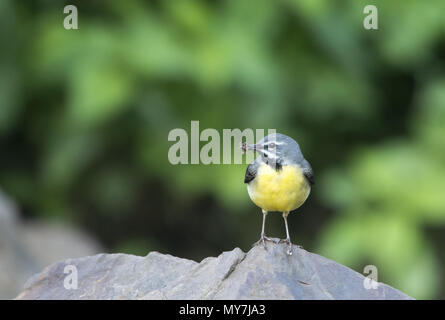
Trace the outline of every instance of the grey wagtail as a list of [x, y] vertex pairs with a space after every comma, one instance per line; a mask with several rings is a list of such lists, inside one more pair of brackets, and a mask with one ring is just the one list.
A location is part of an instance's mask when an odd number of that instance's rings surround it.
[[260, 154], [247, 168], [244, 181], [247, 185], [248, 193], [251, 199], [256, 205], [262, 209], [263, 215], [263, 220], [261, 236], [259, 241], [253, 245], [257, 245], [261, 243], [265, 246], [265, 241], [274, 241], [265, 235], [265, 223], [268, 212], [275, 211], [282, 212], [286, 230], [287, 238], [279, 241], [288, 244], [288, 254], [292, 255], [292, 245], [289, 234], [287, 219], [288, 214], [292, 211], [298, 208], [305, 202], [309, 195], [311, 187], [314, 183], [314, 177], [312, 169], [309, 163], [304, 157], [297, 142], [291, 138], [283, 134], [276, 133], [267, 136], [256, 144], [250, 145], [243, 143], [241, 147], [244, 152], [248, 150], [254, 150]]

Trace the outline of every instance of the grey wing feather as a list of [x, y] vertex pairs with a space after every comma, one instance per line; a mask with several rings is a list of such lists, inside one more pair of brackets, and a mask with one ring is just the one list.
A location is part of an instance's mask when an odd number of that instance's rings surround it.
[[252, 163], [248, 165], [247, 169], [245, 174], [244, 183], [248, 183], [250, 182], [256, 177], [258, 166], [256, 162], [252, 162]]
[[303, 173], [306, 178], [310, 184], [310, 185], [314, 185], [315, 183], [314, 174], [312, 169], [308, 161], [304, 159], [302, 163], [302, 165]]

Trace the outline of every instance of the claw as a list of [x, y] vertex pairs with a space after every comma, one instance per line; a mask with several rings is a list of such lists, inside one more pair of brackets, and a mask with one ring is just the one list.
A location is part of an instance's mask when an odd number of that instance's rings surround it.
[[275, 240], [264, 235], [262, 235], [259, 240], [252, 245], [252, 246], [256, 246], [261, 244], [265, 247], [266, 247], [266, 243], [264, 242], [268, 241], [272, 242], [276, 244], [277, 242]]
[[[278, 242], [281, 243], [286, 243], [288, 246], [287, 254], [290, 255], [292, 255], [292, 246], [293, 246], [289, 238], [285, 238], [287, 239], [282, 239]], [[302, 249], [303, 247], [299, 245], [296, 245], [297, 247]]]

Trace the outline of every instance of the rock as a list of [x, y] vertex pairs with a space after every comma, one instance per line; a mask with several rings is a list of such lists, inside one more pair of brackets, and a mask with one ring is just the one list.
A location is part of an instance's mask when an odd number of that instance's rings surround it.
[[33, 269], [33, 263], [21, 244], [18, 240], [16, 231], [18, 223], [17, 218], [17, 210], [13, 202], [0, 191], [0, 271], [0, 299], [11, 298], [16, 295], [27, 278], [38, 270], [37, 268]]
[[101, 251], [101, 246], [91, 237], [72, 226], [52, 223], [25, 222], [21, 219], [16, 206], [13, 201], [0, 191], [0, 271], [0, 299], [7, 299], [15, 297], [23, 288], [24, 284], [29, 277], [39, 271], [45, 266], [51, 263], [70, 257], [77, 257], [94, 254]]
[[[24, 290], [16, 299], [413, 299], [403, 293], [383, 283], [378, 283], [378, 289], [364, 289], [364, 276], [338, 263], [294, 246], [292, 256], [286, 255], [287, 245], [267, 243], [266, 248], [257, 245], [246, 254], [238, 248], [215, 257], [209, 257], [199, 263], [189, 260], [153, 252], [144, 257], [124, 254], [102, 254], [75, 259], [68, 259], [49, 266], [29, 280]], [[65, 289], [64, 280], [69, 276], [74, 281], [74, 273], [63, 273], [67, 265], [75, 266], [77, 271], [77, 289]]]

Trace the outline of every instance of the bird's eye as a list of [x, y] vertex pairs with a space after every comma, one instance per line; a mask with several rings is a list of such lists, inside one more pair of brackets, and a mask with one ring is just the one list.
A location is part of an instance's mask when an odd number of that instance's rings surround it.
[[269, 144], [268, 147], [268, 148], [272, 149], [275, 148], [275, 142], [274, 144], [273, 142]]

